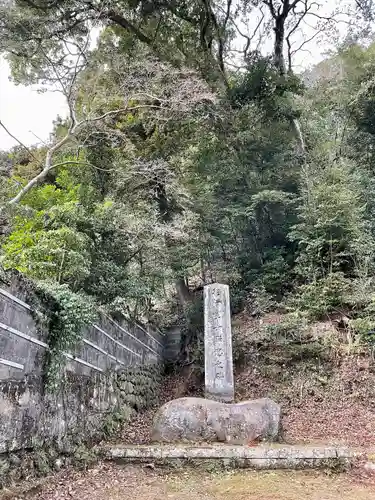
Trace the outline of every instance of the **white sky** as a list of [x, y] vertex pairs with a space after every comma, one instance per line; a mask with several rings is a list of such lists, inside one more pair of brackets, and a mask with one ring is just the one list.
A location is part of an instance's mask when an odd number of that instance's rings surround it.
[[[52, 121], [59, 115], [66, 116], [66, 107], [64, 98], [61, 94], [53, 92], [47, 92], [42, 94], [38, 94], [35, 88], [17, 85], [10, 81], [10, 72], [8, 64], [3, 58], [0, 58], [0, 118], [9, 131], [27, 145], [35, 144], [40, 142], [35, 136], [39, 137], [43, 140], [47, 139], [52, 129]], [[17, 144], [3, 129], [0, 129], [0, 150], [6, 150]], [[31, 130], [35, 135], [30, 132]]]
[[[39, 139], [46, 140], [52, 130], [52, 122], [59, 115], [63, 117], [68, 113], [64, 98], [60, 93], [53, 92], [37, 93], [36, 87], [16, 86], [10, 79], [10, 71], [7, 62], [0, 56], [0, 119], [14, 136], [27, 145], [40, 143]], [[308, 47], [310, 52], [301, 52], [295, 61], [296, 69], [305, 68], [322, 60], [329, 46], [319, 41], [312, 41]], [[17, 144], [0, 126], [0, 150], [7, 150]], [[331, 8], [338, 0], [327, 0], [327, 7]]]

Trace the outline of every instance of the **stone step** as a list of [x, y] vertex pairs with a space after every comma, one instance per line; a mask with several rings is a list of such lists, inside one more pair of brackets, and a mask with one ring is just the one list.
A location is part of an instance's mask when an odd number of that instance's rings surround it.
[[255, 446], [214, 445], [198, 446], [177, 444], [179, 445], [125, 445], [109, 446], [102, 448], [103, 457], [108, 460], [118, 460], [135, 463], [150, 462], [163, 465], [206, 464], [211, 466], [215, 464], [219, 467], [261, 469], [298, 469], [321, 468], [343, 469], [349, 466], [357, 455], [348, 449], [336, 447], [292, 446], [263, 445]]

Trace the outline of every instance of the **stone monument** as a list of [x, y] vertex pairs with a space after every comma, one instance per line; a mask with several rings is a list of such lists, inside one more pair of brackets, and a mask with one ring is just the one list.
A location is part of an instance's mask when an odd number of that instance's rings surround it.
[[204, 287], [204, 327], [205, 349], [205, 396], [208, 399], [229, 403], [234, 400], [234, 384], [232, 350], [231, 323], [229, 289], [228, 285], [219, 284], [215, 283]]
[[204, 287], [205, 358], [205, 388], [206, 398], [186, 397], [170, 401], [163, 405], [156, 414], [153, 421], [152, 438], [153, 442], [178, 442], [182, 441], [209, 442], [222, 442], [245, 445], [266, 440], [277, 440], [280, 432], [280, 405], [267, 398], [231, 404], [234, 399], [234, 386], [229, 289], [227, 285], [213, 284]]

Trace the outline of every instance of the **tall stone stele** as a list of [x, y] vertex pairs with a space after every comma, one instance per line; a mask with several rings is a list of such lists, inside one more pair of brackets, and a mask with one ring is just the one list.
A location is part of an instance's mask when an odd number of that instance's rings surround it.
[[232, 350], [231, 321], [230, 309], [229, 286], [215, 283], [204, 287], [204, 327], [205, 349], [205, 398], [228, 403], [234, 401], [234, 384]]

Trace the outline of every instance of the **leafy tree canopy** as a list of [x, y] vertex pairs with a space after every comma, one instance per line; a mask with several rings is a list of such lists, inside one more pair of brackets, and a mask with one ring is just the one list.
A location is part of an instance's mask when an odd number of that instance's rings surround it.
[[[39, 281], [57, 283], [75, 293], [88, 295], [109, 309], [161, 322], [173, 321], [176, 305], [185, 309], [203, 284], [221, 280], [231, 284], [233, 309], [239, 310], [259, 294], [269, 301], [306, 310], [317, 317], [342, 307], [352, 311], [353, 317], [372, 314], [368, 308], [373, 293], [375, 227], [374, 152], [375, 121], [374, 45], [359, 44], [362, 35], [370, 36], [372, 13], [369, 4], [345, 1], [338, 10], [322, 15], [319, 2], [296, 0], [231, 1], [185, 0], [123, 0], [119, 1], [55, 0], [0, 1], [0, 49], [7, 54], [16, 81], [61, 91], [66, 99], [70, 115], [57, 119], [48, 143], [30, 148], [22, 144], [1, 155], [2, 263], [5, 268], [15, 268]], [[313, 37], [335, 38], [337, 26], [345, 23], [347, 38], [336, 43], [336, 54], [315, 69], [320, 75], [295, 75], [293, 57], [308, 44], [307, 28], [313, 22]], [[357, 292], [366, 289], [366, 301]]]

